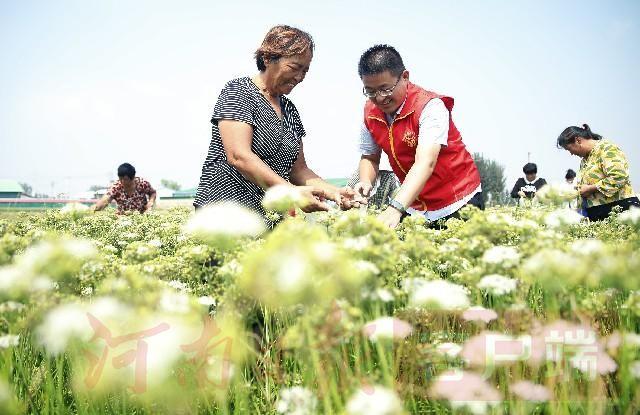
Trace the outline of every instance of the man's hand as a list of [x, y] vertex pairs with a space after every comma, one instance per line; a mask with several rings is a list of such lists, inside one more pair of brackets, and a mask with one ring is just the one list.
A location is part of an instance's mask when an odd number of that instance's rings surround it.
[[378, 219], [390, 228], [395, 229], [400, 222], [402, 216], [401, 212], [392, 207], [387, 207], [383, 212], [378, 215]]
[[154, 205], [155, 204], [151, 201], [146, 204], [145, 212], [152, 210], [152, 209]]
[[372, 183], [364, 181], [359, 181], [354, 187], [354, 191], [359, 195], [364, 198], [368, 198], [369, 197], [373, 187]]
[[517, 192], [519, 193], [518, 194], [521, 198], [525, 198], [526, 196], [526, 194], [521, 190]]

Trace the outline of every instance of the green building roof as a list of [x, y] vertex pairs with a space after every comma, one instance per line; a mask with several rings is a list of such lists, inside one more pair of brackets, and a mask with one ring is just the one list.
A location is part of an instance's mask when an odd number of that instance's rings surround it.
[[17, 182], [13, 180], [8, 180], [0, 179], [0, 193], [24, 193], [24, 190], [21, 185]]
[[325, 181], [335, 186], [339, 187], [343, 187], [347, 185], [349, 179], [347, 178], [327, 178], [329, 179], [325, 179]]

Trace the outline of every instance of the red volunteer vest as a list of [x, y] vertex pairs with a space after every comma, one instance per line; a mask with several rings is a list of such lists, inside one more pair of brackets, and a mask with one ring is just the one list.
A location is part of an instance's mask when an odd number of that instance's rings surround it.
[[419, 140], [419, 122], [420, 116], [427, 103], [434, 98], [441, 98], [449, 112], [449, 128], [447, 145], [440, 150], [433, 173], [416, 199], [411, 205], [414, 209], [434, 211], [453, 204], [474, 192], [480, 184], [480, 175], [472, 158], [461, 139], [461, 135], [452, 121], [451, 114], [455, 99], [425, 90], [409, 82], [405, 104], [400, 112], [389, 127], [384, 113], [369, 99], [365, 105], [364, 122], [374, 140], [388, 156], [391, 167], [402, 183], [415, 161], [416, 148]]

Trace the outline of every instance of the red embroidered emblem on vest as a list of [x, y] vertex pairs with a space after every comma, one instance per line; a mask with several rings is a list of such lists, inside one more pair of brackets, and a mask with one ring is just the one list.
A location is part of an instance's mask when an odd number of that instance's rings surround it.
[[406, 143], [409, 147], [415, 147], [417, 144], [417, 139], [416, 134], [412, 131], [406, 131], [403, 136], [402, 141]]

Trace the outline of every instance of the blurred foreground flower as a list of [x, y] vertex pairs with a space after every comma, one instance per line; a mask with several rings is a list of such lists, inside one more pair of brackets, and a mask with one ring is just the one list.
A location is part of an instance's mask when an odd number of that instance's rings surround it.
[[565, 205], [569, 202], [577, 199], [580, 193], [571, 185], [565, 182], [556, 182], [554, 183], [550, 183], [542, 187], [536, 194], [536, 199], [543, 203], [559, 206]]
[[454, 284], [444, 280], [435, 280], [416, 283], [420, 280], [415, 279], [416, 286], [409, 294], [409, 305], [422, 308], [450, 311], [463, 310], [467, 309], [470, 305], [468, 294], [468, 289], [460, 285]]
[[454, 410], [466, 407], [473, 415], [481, 415], [486, 413], [496, 406], [500, 404], [502, 400], [500, 393], [493, 387], [486, 383], [480, 375], [470, 372], [465, 371], [452, 374], [450, 373], [444, 374], [438, 377], [430, 390], [431, 395], [437, 398], [447, 400]]
[[355, 393], [348, 401], [346, 407], [346, 413], [349, 415], [400, 415], [405, 413], [402, 402], [395, 391], [381, 386], [364, 386]]
[[265, 230], [265, 224], [260, 215], [246, 208], [231, 202], [220, 202], [203, 207], [196, 212], [189, 220], [184, 227], [184, 231], [188, 234], [199, 238], [212, 245], [223, 248], [234, 244], [239, 239], [245, 237], [253, 238], [261, 235]]
[[292, 209], [305, 207], [308, 203], [308, 201], [297, 186], [281, 184], [270, 187], [265, 193], [262, 202], [262, 204], [266, 210], [275, 211], [281, 213], [287, 212]]
[[365, 324], [362, 330], [365, 336], [367, 336], [370, 340], [375, 341], [383, 339], [387, 339], [391, 340], [396, 339], [403, 339], [410, 335], [413, 329], [410, 324], [400, 319], [389, 317], [382, 317]]
[[583, 216], [578, 213], [572, 209], [565, 208], [561, 209], [558, 209], [546, 215], [545, 220], [546, 225], [552, 228], [557, 228], [562, 226], [573, 225], [579, 224], [584, 218]]
[[484, 276], [478, 283], [477, 287], [495, 296], [500, 296], [508, 294], [516, 290], [517, 285], [517, 281], [513, 279], [496, 274], [492, 274]]
[[535, 384], [529, 381], [519, 381], [512, 385], [511, 386], [511, 392], [518, 397], [523, 400], [533, 402], [548, 402], [551, 398], [551, 393], [545, 386], [541, 385]]
[[298, 386], [281, 389], [279, 398], [276, 404], [276, 410], [279, 414], [290, 415], [315, 415], [317, 412], [317, 399], [311, 390]]

